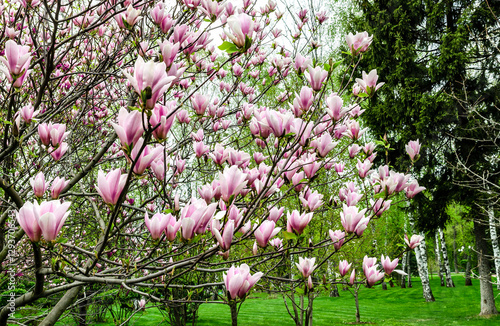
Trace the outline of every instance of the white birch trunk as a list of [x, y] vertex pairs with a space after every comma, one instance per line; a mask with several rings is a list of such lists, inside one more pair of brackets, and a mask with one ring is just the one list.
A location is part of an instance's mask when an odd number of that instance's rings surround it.
[[499, 282], [500, 274], [500, 251], [496, 227], [496, 223], [494, 215], [494, 211], [492, 206], [491, 205], [488, 209], [489, 226], [492, 245], [494, 257], [494, 261], [496, 274], [496, 279], [497, 289], [499, 289], [500, 291], [500, 280]]
[[438, 266], [438, 274], [440, 279], [441, 285], [441, 286], [445, 286], [445, 284], [443, 274], [443, 268], [441, 260], [440, 247], [439, 242], [440, 244], [439, 237], [439, 232], [436, 232], [435, 235], [435, 250], [436, 262]]
[[426, 251], [425, 236], [422, 231], [420, 234], [423, 238], [420, 243], [420, 245], [415, 248], [415, 253], [417, 261], [418, 272], [421, 280], [423, 291], [423, 298], [428, 302], [435, 301], [430, 285], [429, 279], [427, 257]]
[[445, 271], [446, 281], [446, 287], [455, 287], [454, 283], [451, 276], [451, 272], [447, 251], [446, 244], [444, 236], [444, 233], [441, 228], [437, 228], [440, 236], [441, 244], [441, 249], [443, 257], [443, 263]]

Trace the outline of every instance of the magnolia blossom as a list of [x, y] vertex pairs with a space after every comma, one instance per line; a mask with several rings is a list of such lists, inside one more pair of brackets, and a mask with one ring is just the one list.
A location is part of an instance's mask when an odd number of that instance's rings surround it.
[[222, 234], [222, 236], [220, 232], [217, 228], [213, 227], [210, 229], [217, 240], [221, 249], [225, 251], [229, 250], [230, 246], [231, 246], [232, 240], [234, 233], [235, 224], [234, 220], [228, 220], [228, 221], [224, 226], [224, 230]]
[[24, 106], [19, 110], [19, 114], [22, 119], [27, 123], [30, 123], [40, 112], [39, 110], [35, 111], [34, 112], [34, 107], [30, 104]]
[[70, 212], [68, 209], [71, 204], [70, 202], [61, 203], [60, 201], [54, 200], [52, 201], [44, 201], [39, 205], [36, 201], [32, 204], [31, 202], [26, 202], [16, 215], [16, 218], [24, 231], [33, 242], [38, 242], [43, 234], [43, 236], [46, 241], [51, 241], [55, 240], [64, 223]]
[[151, 126], [154, 128], [153, 135], [157, 140], [162, 141], [166, 139], [175, 118], [175, 116], [173, 113], [177, 104], [175, 100], [167, 103], [167, 105], [156, 104], [151, 114], [150, 121]]
[[143, 133], [144, 132], [142, 119], [140, 111], [135, 111], [128, 112], [125, 108], [121, 108], [118, 115], [118, 124], [111, 122], [111, 124], [115, 130], [115, 131], [118, 136], [123, 147], [127, 148], [129, 151], [135, 145]]
[[153, 109], [159, 97], [163, 95], [166, 90], [170, 87], [171, 83], [175, 78], [166, 74], [166, 66], [164, 62], [157, 63], [152, 60], [146, 62], [139, 56], [135, 62], [134, 76], [132, 76], [125, 71], [123, 72], [138, 95], [143, 105], [147, 109]]
[[154, 214], [152, 218], [150, 219], [147, 212], [145, 214], [145, 222], [146, 226], [150, 232], [151, 234], [152, 239], [155, 240], [160, 239], [160, 238], [162, 234], [165, 230], [170, 221], [170, 219], [172, 215], [170, 214], [166, 214], [158, 213]]
[[154, 148], [150, 145], [145, 146], [143, 150], [139, 153], [141, 150], [144, 142], [143, 138], [139, 138], [136, 144], [133, 148], [131, 152], [131, 158], [135, 163], [133, 170], [136, 175], [142, 175], [144, 172], [159, 155], [163, 152], [163, 146], [158, 146]]
[[365, 213], [367, 209], [363, 209], [360, 212], [356, 206], [348, 206], [344, 204], [343, 207], [343, 212], [340, 212], [341, 222], [344, 228], [347, 233], [356, 233], [358, 236], [361, 235], [366, 228], [369, 221], [369, 219], [365, 217]]
[[416, 180], [414, 180], [410, 183], [409, 183], [405, 189], [406, 194], [407, 198], [411, 199], [412, 198], [416, 195], [427, 188], [423, 187], [421, 187]]
[[405, 236], [405, 241], [409, 248], [412, 249], [413, 249], [419, 245], [420, 243], [424, 238], [420, 235], [415, 235], [417, 234], [412, 235], [410, 239], [408, 237], [406, 233]]
[[127, 29], [132, 27], [143, 17], [140, 17], [141, 11], [136, 9], [130, 4], [125, 12], [114, 16], [114, 18], [117, 22], [119, 26], [119, 27], [124, 28], [128, 28]]
[[51, 196], [53, 199], [57, 199], [59, 196], [61, 192], [66, 186], [69, 182], [69, 180], [66, 180], [63, 178], [56, 177], [52, 182], [51, 191]]
[[378, 70], [374, 69], [367, 74], [363, 70], [362, 75], [362, 79], [356, 78], [356, 81], [362, 90], [366, 92], [366, 94], [371, 95], [382, 86], [386, 83], [382, 82], [377, 84], [378, 76], [377, 71]]
[[263, 275], [263, 272], [258, 272], [253, 275], [250, 274], [250, 269], [247, 264], [243, 264], [238, 267], [232, 266], [227, 272], [223, 274], [223, 278], [226, 289], [229, 293], [230, 298], [233, 300], [237, 298], [243, 299], [247, 294], [252, 287], [258, 282]]
[[246, 180], [247, 174], [243, 173], [237, 166], [234, 165], [230, 167], [225, 167], [223, 173], [219, 173], [219, 177], [221, 190], [221, 198], [227, 203], [233, 195], [233, 198], [239, 195], [244, 187], [246, 186], [247, 182]]
[[311, 220], [313, 216], [313, 212], [300, 214], [297, 210], [293, 210], [291, 214], [287, 211], [287, 232], [295, 232], [300, 235], [301, 234], [302, 234], [305, 228], [309, 223]]
[[389, 257], [384, 257], [383, 253], [381, 257], [381, 261], [382, 267], [383, 267], [386, 274], [389, 275], [394, 271], [398, 264], [399, 260], [398, 258], [395, 259], [391, 261]]
[[119, 168], [109, 172], [107, 175], [104, 175], [103, 171], [99, 169], [97, 182], [98, 184], [96, 188], [97, 191], [102, 198], [105, 203], [113, 205], [117, 203], [121, 193], [125, 185], [127, 178], [127, 174], [122, 174]]
[[351, 32], [346, 36], [346, 40], [347, 44], [353, 55], [357, 55], [359, 53], [366, 52], [368, 49], [373, 39], [373, 35], [371, 36], [370, 37], [366, 31], [364, 32], [358, 33], [354, 36]]
[[181, 211], [181, 221], [182, 237], [187, 240], [191, 240], [195, 234], [201, 234], [205, 232], [215, 212], [218, 203], [213, 203], [209, 205], [202, 199], [198, 199], [192, 198], [190, 204], [185, 206]]
[[227, 18], [227, 24], [231, 30], [225, 29], [224, 30], [225, 33], [237, 47], [241, 48], [245, 48], [246, 38], [248, 37], [251, 41], [254, 30], [254, 23], [251, 16], [250, 16], [245, 13], [241, 13], [237, 15], [233, 15]]
[[31, 185], [33, 189], [35, 196], [39, 198], [42, 198], [49, 185], [50, 184], [45, 182], [45, 178], [43, 172], [39, 172], [35, 177], [35, 178], [30, 180]]
[[304, 73], [306, 78], [314, 91], [318, 91], [322, 89], [323, 83], [327, 77], [328, 76], [328, 72], [323, 69], [322, 67], [318, 66], [314, 69], [311, 65], [309, 66], [308, 67], [308, 71]]
[[329, 230], [329, 234], [332, 241], [336, 250], [339, 250], [343, 244], [345, 240], [345, 232], [339, 230], [333, 231], [334, 230]]
[[298, 269], [301, 273], [304, 278], [308, 278], [313, 272], [317, 266], [315, 264], [315, 257], [311, 258], [305, 258], [299, 257], [299, 263], [295, 263]]
[[410, 141], [406, 146], [406, 151], [407, 153], [410, 157], [412, 161], [416, 161], [418, 159], [421, 145], [420, 144], [418, 139], [415, 141]]
[[29, 46], [25, 46], [19, 45], [13, 40], [8, 40], [5, 44], [5, 54], [6, 58], [0, 56], [0, 60], [5, 65], [0, 67], [9, 82], [13, 84], [13, 86], [19, 88], [22, 84], [24, 80], [29, 74], [28, 70], [32, 57], [29, 51]]
[[350, 264], [346, 261], [348, 260], [343, 260], [339, 262], [339, 270], [340, 274], [342, 277], [346, 275], [352, 264], [352, 263]]
[[257, 244], [261, 247], [266, 247], [268, 243], [271, 238], [278, 234], [281, 229], [280, 227], [275, 228], [275, 223], [276, 222], [268, 220], [264, 220], [261, 225], [255, 230], [254, 235], [256, 239]]
[[16, 214], [16, 218], [19, 224], [24, 231], [28, 236], [32, 242], [37, 242], [40, 240], [42, 232], [39, 226], [38, 222], [39, 214], [39, 210], [38, 203], [35, 201], [35, 205], [30, 202], [25, 202], [24, 204]]

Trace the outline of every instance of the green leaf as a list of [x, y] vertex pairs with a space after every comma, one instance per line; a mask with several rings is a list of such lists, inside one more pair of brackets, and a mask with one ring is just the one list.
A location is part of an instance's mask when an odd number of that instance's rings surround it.
[[227, 52], [229, 54], [236, 53], [234, 52], [239, 52], [240, 50], [236, 45], [230, 42], [226, 41], [224, 41], [218, 48], [223, 51]]
[[297, 288], [295, 289], [296, 293], [297, 293], [301, 295], [305, 294], [304, 293], [304, 289], [300, 288]]
[[69, 240], [66, 238], [60, 238], [56, 240], [56, 243], [65, 243]]
[[294, 240], [298, 238], [296, 234], [290, 232], [284, 231], [282, 232], [285, 239], [290, 240]]
[[340, 65], [344, 60], [345, 59], [342, 59], [338, 61], [333, 64], [332, 71]]
[[325, 63], [324, 66], [324, 70], [329, 71], [330, 71], [331, 66], [327, 63]]
[[359, 93], [358, 96], [359, 97], [363, 98], [368, 97], [369, 97], [369, 95], [365, 93]]

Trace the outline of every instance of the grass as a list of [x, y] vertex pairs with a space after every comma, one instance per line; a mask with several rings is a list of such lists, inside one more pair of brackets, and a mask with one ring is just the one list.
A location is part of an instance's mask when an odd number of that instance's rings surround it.
[[[500, 325], [500, 316], [495, 316], [488, 318], [478, 316], [480, 308], [479, 280], [473, 280], [473, 286], [465, 288], [463, 276], [453, 275], [456, 288], [441, 287], [436, 276], [431, 280], [431, 286], [436, 302], [426, 303], [422, 297], [422, 288], [418, 278], [412, 278], [413, 288], [402, 289], [398, 287], [390, 288], [386, 291], [382, 290], [380, 286], [370, 289], [361, 287], [359, 299], [361, 322], [380, 325]], [[238, 319], [239, 325], [265, 326], [269, 325], [294, 326], [292, 319], [288, 316], [282, 298], [261, 298], [267, 295], [253, 292], [251, 296], [260, 298], [249, 298], [242, 305]], [[313, 322], [315, 326], [345, 325], [355, 323], [355, 306], [353, 296], [347, 291], [340, 291], [340, 298], [321, 296], [315, 299], [314, 303]], [[228, 306], [220, 304], [202, 304], [199, 310], [199, 317], [197, 325], [202, 326], [216, 325], [221, 326], [230, 326], [230, 312]], [[162, 325], [162, 316], [157, 309], [149, 309], [132, 320], [130, 325], [152, 326]], [[495, 293], [497, 297], [497, 308], [500, 309], [500, 293], [495, 288]], [[108, 323], [98, 325], [113, 325]]]

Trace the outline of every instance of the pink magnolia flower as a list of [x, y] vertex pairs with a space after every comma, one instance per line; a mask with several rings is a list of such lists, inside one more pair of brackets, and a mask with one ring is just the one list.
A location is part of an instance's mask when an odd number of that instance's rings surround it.
[[355, 269], [353, 269], [353, 271], [351, 273], [349, 281], [349, 284], [353, 285], [355, 281], [355, 277], [356, 273], [355, 274]]
[[195, 234], [201, 234], [205, 232], [209, 223], [213, 216], [217, 207], [217, 203], [213, 203], [209, 205], [202, 199], [198, 199], [192, 198], [191, 203], [185, 206], [181, 211], [181, 218], [182, 237], [187, 240], [191, 240]]
[[[46, 241], [52, 241], [56, 239], [57, 235], [61, 229], [66, 219], [69, 215], [71, 211], [67, 211], [71, 203], [67, 202], [62, 203], [57, 200], [45, 201], [40, 204], [38, 214], [38, 222], [43, 236]], [[36, 202], [34, 210], [36, 214], [38, 204]]]
[[177, 112], [176, 116], [179, 122], [179, 123], [183, 123], [190, 124], [188, 123], [192, 120], [191, 119], [189, 116], [187, 111], [183, 109]]
[[112, 122], [111, 124], [115, 130], [115, 131], [118, 136], [123, 147], [127, 149], [127, 153], [132, 149], [142, 135], [144, 131], [143, 126], [143, 122], [139, 111], [135, 111], [128, 112], [125, 108], [121, 108], [118, 115], [118, 125]]
[[[166, 215], [169, 219], [167, 226], [165, 230], [166, 237], [168, 241], [174, 241], [176, 237], [177, 233], [181, 226], [181, 220], [177, 221], [175, 217], [171, 214], [170, 213]], [[178, 199], [177, 195], [176, 198]]]
[[319, 66], [315, 68], [313, 68], [310, 64], [308, 67], [308, 71], [304, 73], [306, 78], [314, 91], [318, 91], [322, 89], [323, 83], [327, 77], [329, 73]]
[[303, 86], [300, 92], [300, 95], [297, 95], [293, 102], [294, 106], [296, 105], [303, 111], [308, 111], [310, 107], [311, 107], [314, 101], [314, 97], [313, 90], [307, 86]]
[[297, 210], [293, 210], [291, 214], [287, 211], [287, 232], [295, 232], [300, 235], [301, 234], [302, 234], [304, 230], [307, 226], [311, 220], [313, 216], [313, 212], [300, 214]]
[[412, 198], [416, 195], [427, 188], [423, 187], [419, 187], [418, 182], [415, 180], [414, 180], [410, 183], [409, 183], [405, 189], [406, 194], [407, 198], [411, 199]]
[[164, 148], [162, 146], [158, 146], [154, 148], [150, 145], [145, 146], [141, 153], [139, 154], [144, 142], [143, 138], [139, 138], [136, 144], [133, 148], [131, 152], [131, 158], [135, 163], [133, 170], [136, 175], [142, 175], [155, 159], [157, 159], [162, 153]]
[[198, 189], [198, 192], [201, 198], [202, 198], [209, 204], [212, 200], [214, 198], [215, 192], [213, 188], [210, 184], [206, 184], [208, 185], [204, 185]]
[[267, 219], [271, 221], [277, 222], [282, 215], [284, 211], [285, 208], [283, 207], [279, 209], [277, 207], [273, 207], [269, 212], [269, 215]]
[[53, 199], [57, 199], [59, 196], [62, 190], [66, 187], [69, 182], [69, 180], [66, 180], [63, 178], [56, 177], [52, 182], [51, 191], [51, 196]]
[[155, 240], [160, 239], [160, 238], [162, 234], [165, 230], [170, 221], [170, 218], [173, 216], [170, 214], [166, 214], [158, 213], [154, 214], [152, 218], [150, 219], [147, 212], [145, 214], [145, 222], [146, 226], [150, 232], [151, 234], [152, 239]]
[[330, 151], [334, 149], [337, 146], [338, 142], [334, 142], [332, 139], [331, 135], [327, 132], [326, 132], [316, 141], [315, 146], [317, 152], [320, 157], [326, 157]]
[[254, 23], [251, 16], [250, 16], [245, 13], [239, 13], [241, 14], [231, 16], [227, 18], [227, 25], [229, 26], [229, 30], [224, 28], [225, 33], [237, 47], [241, 48], [245, 48], [246, 38], [252, 39], [253, 34], [254, 30]]
[[345, 240], [346, 235], [345, 234], [343, 231], [337, 230], [335, 231], [329, 230], [329, 234], [332, 241], [336, 250], [339, 250], [343, 244]]
[[323, 203], [322, 198], [323, 200], [323, 195], [317, 192], [318, 191], [310, 192], [312, 191], [308, 188], [305, 194], [299, 196], [299, 198], [304, 208], [305, 208], [312, 212], [313, 211], [320, 207]]
[[369, 221], [369, 219], [365, 217], [365, 213], [367, 209], [363, 209], [360, 212], [356, 206], [348, 206], [344, 204], [343, 207], [343, 212], [340, 213], [341, 221], [344, 228], [347, 233], [355, 233], [359, 235], [358, 232], [363, 232], [366, 226]]
[[410, 141], [406, 146], [406, 151], [407, 153], [410, 157], [412, 161], [414, 161], [418, 160], [419, 156], [420, 148], [421, 146], [418, 139], [415, 141]]
[[261, 225], [255, 230], [254, 235], [256, 239], [257, 244], [262, 248], [266, 247], [270, 239], [275, 236], [280, 232], [281, 228], [277, 227], [276, 229], [275, 227], [275, 223], [276, 222], [268, 220], [264, 220]]
[[221, 197], [227, 204], [232, 196], [234, 196], [234, 198], [239, 195], [244, 187], [246, 186], [247, 182], [246, 180], [247, 174], [243, 173], [237, 166], [234, 165], [230, 167], [225, 167], [223, 173], [219, 173], [219, 177], [221, 190]]
[[68, 144], [66, 142], [62, 142], [57, 148], [50, 147], [49, 151], [51, 156], [55, 161], [59, 161], [66, 152], [68, 148]]
[[298, 269], [301, 273], [304, 278], [308, 278], [314, 271], [317, 266], [315, 264], [315, 257], [311, 258], [305, 258], [299, 257], [299, 263], [295, 263]]
[[326, 111], [327, 113], [333, 120], [338, 121], [348, 112], [348, 108], [343, 108], [343, 101], [336, 93], [332, 93], [326, 100], [327, 107]]
[[34, 112], [34, 107], [30, 104], [27, 105], [22, 107], [19, 111], [19, 113], [21, 117], [26, 123], [30, 123], [34, 117], [35, 118], [38, 115], [40, 111], [39, 110], [35, 111]]
[[8, 40], [5, 45], [5, 54], [6, 58], [0, 56], [0, 60], [5, 65], [0, 68], [4, 73], [8, 81], [14, 85], [12, 86], [19, 88], [22, 84], [24, 80], [29, 74], [28, 70], [32, 57], [29, 51], [29, 46], [25, 46], [19, 45], [13, 40]]
[[199, 158], [203, 156], [207, 153], [209, 152], [209, 147], [203, 144], [203, 142], [199, 141], [201, 142], [194, 142], [193, 145], [194, 151], [197, 158]]
[[193, 108], [197, 115], [203, 115], [205, 112], [210, 102], [210, 99], [199, 93], [195, 93], [190, 99], [193, 106]]
[[358, 168], [358, 173], [360, 177], [360, 178], [364, 178], [368, 175], [369, 171], [373, 164], [367, 159], [363, 162], [361, 162], [358, 158], [358, 162], [356, 165], [357, 170]]
[[350, 264], [346, 261], [348, 260], [343, 260], [339, 262], [339, 271], [341, 276], [344, 277], [346, 275], [352, 264], [352, 263]]
[[224, 226], [224, 230], [222, 234], [222, 236], [217, 228], [213, 227], [211, 229], [213, 235], [214, 235], [218, 242], [221, 249], [225, 251], [229, 250], [230, 246], [231, 246], [232, 240], [234, 233], [235, 224], [234, 220], [228, 220], [226, 224]]
[[253, 155], [253, 157], [257, 165], [259, 165], [267, 159], [269, 157], [264, 156], [263, 154], [259, 152], [255, 152]]
[[19, 212], [16, 212], [16, 218], [21, 227], [28, 236], [32, 242], [37, 242], [40, 240], [42, 232], [39, 226], [38, 221], [39, 213], [38, 211], [39, 209], [37, 201], [34, 206], [31, 202], [25, 202], [23, 206], [20, 208]]
[[242, 299], [246, 296], [249, 291], [260, 279], [263, 275], [263, 272], [258, 272], [253, 275], [250, 274], [250, 269], [247, 264], [243, 264], [238, 267], [232, 266], [227, 272], [223, 274], [223, 278], [226, 289], [229, 293], [230, 298], [234, 300], [238, 297]]
[[170, 101], [165, 106], [160, 104], [156, 104], [151, 114], [150, 121], [151, 127], [156, 128], [153, 132], [153, 136], [159, 141], [162, 141], [166, 139], [175, 118], [175, 114], [173, 112], [177, 104], [177, 101]]
[[43, 172], [39, 172], [35, 177], [35, 178], [30, 180], [31, 185], [33, 189], [35, 196], [39, 198], [42, 198], [45, 192], [49, 186], [49, 183], [46, 183], [45, 180]]
[[366, 269], [365, 274], [367, 280], [367, 284], [370, 286], [372, 286], [377, 282], [384, 278], [384, 273], [378, 270], [377, 264], [373, 266]]
[[356, 78], [356, 81], [362, 90], [366, 92], [369, 96], [373, 95], [375, 91], [385, 84], [384, 82], [380, 83], [377, 84], [378, 76], [377, 71], [378, 70], [374, 69], [367, 74], [363, 70], [362, 75], [362, 79]]
[[359, 53], [366, 52], [368, 49], [372, 41], [373, 37], [373, 35], [371, 36], [370, 37], [366, 31], [364, 32], [358, 33], [354, 36], [351, 32], [346, 36], [346, 40], [348, 47], [353, 55], [357, 55]]
[[299, 53], [298, 53], [295, 59], [295, 63], [294, 66], [297, 71], [301, 73], [305, 73], [304, 72], [312, 63], [312, 59], [309, 57], [304, 57]]
[[378, 200], [374, 202], [371, 198], [370, 201], [371, 209], [375, 214], [377, 216], [381, 216], [383, 212], [384, 212], [389, 209], [391, 204], [392, 200], [384, 200], [383, 198], [379, 198]]
[[383, 267], [386, 274], [389, 275], [394, 271], [398, 264], [399, 260], [398, 258], [395, 259], [391, 261], [389, 257], [384, 257], [384, 255], [381, 256], [381, 261], [382, 267]]
[[158, 42], [160, 48], [160, 52], [162, 56], [163, 61], [165, 64], [167, 68], [171, 66], [175, 59], [179, 51], [180, 45], [179, 43], [172, 43], [167, 40], [166, 39], [163, 43], [159, 41]]
[[114, 205], [116, 204], [125, 185], [127, 178], [127, 174], [121, 174], [120, 168], [112, 170], [105, 176], [102, 170], [99, 170], [97, 182], [98, 184], [96, 188], [97, 191], [102, 198], [104, 202], [108, 204]]
[[136, 9], [130, 4], [125, 12], [114, 16], [114, 18], [117, 22], [119, 26], [119, 27], [123, 28], [128, 29], [132, 28], [142, 17], [140, 17], [141, 11]]
[[136, 92], [138, 94], [143, 106], [147, 109], [153, 109], [159, 97], [163, 95], [166, 90], [170, 87], [171, 83], [175, 78], [167, 75], [165, 62], [157, 63], [152, 60], [145, 63], [142, 57], [138, 57], [135, 64], [134, 75], [133, 77], [125, 71], [123, 72]]
[[409, 248], [412, 249], [413, 249], [418, 246], [423, 239], [424, 239], [422, 236], [414, 234], [414, 236], [413, 234], [409, 240], [407, 234], [405, 234], [405, 241]]

